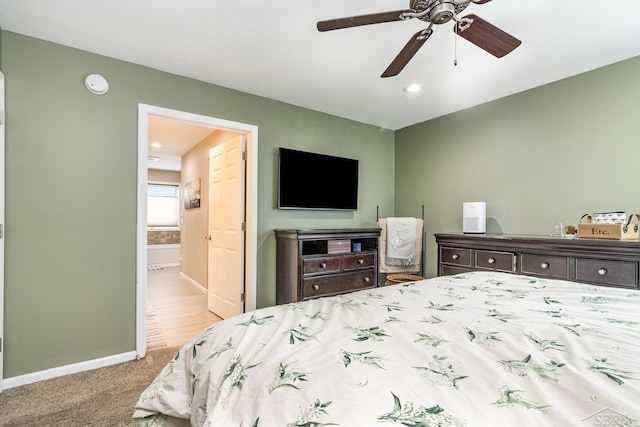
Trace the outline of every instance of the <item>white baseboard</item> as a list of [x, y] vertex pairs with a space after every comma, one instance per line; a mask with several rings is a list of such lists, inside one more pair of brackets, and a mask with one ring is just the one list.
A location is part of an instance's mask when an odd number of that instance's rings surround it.
[[194, 286], [204, 294], [208, 293], [207, 292], [207, 288], [206, 288], [182, 272], [180, 272], [180, 276]]
[[2, 383], [3, 389], [8, 389], [37, 382], [75, 373], [96, 369], [121, 363], [138, 359], [135, 351], [130, 352], [124, 353], [63, 366], [9, 378], [5, 378]]

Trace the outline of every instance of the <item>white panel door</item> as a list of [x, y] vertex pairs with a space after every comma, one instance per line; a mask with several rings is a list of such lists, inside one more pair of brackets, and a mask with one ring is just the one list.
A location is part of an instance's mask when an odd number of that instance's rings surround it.
[[3, 340], [4, 296], [4, 219], [5, 187], [4, 178], [5, 174], [4, 170], [5, 166], [5, 145], [4, 141], [5, 131], [5, 104], [4, 99], [5, 95], [4, 88], [4, 76], [0, 72], [0, 393], [3, 389], [2, 381], [3, 375], [3, 350], [4, 344]]
[[232, 139], [211, 149], [209, 157], [209, 181], [208, 268], [208, 309], [223, 319], [244, 312], [244, 298], [245, 276], [244, 261], [245, 233], [243, 229], [245, 218], [245, 162], [242, 157], [245, 147], [245, 135], [238, 135]]

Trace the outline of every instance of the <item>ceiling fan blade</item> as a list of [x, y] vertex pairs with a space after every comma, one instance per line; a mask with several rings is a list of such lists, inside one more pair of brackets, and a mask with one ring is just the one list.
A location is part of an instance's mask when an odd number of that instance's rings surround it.
[[413, 36], [396, 57], [383, 73], [380, 77], [384, 78], [398, 75], [413, 57], [431, 35], [434, 32], [430, 28], [416, 32]]
[[[457, 34], [479, 47], [497, 57], [501, 58], [512, 51], [520, 45], [521, 41], [484, 20], [475, 15], [471, 14], [462, 18], [462, 27], [460, 22], [457, 22], [454, 31], [457, 30]], [[464, 20], [472, 19], [474, 21], [464, 30]]]
[[413, 13], [413, 11], [409, 9], [410, 10], [400, 10], [364, 15], [321, 21], [317, 22], [317, 29], [322, 32], [327, 31], [353, 27], [387, 22], [400, 21], [403, 13]]

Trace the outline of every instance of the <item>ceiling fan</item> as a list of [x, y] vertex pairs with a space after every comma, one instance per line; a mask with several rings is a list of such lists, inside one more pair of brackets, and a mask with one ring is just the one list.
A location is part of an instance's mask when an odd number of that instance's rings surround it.
[[454, 21], [454, 32], [484, 50], [499, 58], [504, 56], [512, 51], [520, 45], [521, 41], [484, 20], [473, 14], [462, 17], [457, 16], [472, 3], [485, 4], [492, 0], [410, 0], [410, 9], [385, 12], [321, 21], [317, 22], [317, 29], [322, 32], [373, 24], [398, 21], [403, 21], [416, 18], [429, 24], [427, 28], [416, 32], [380, 77], [390, 77], [398, 75], [433, 33], [432, 25], [439, 25]]

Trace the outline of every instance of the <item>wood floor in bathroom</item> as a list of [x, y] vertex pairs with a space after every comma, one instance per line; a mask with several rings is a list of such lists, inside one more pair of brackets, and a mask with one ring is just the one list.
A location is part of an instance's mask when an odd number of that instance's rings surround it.
[[221, 320], [219, 317], [207, 310], [207, 295], [200, 289], [181, 276], [177, 266], [154, 270], [148, 270], [147, 275], [147, 303], [151, 305], [155, 313], [155, 318], [161, 329], [168, 346], [182, 346], [192, 338], [197, 332], [214, 323]]

